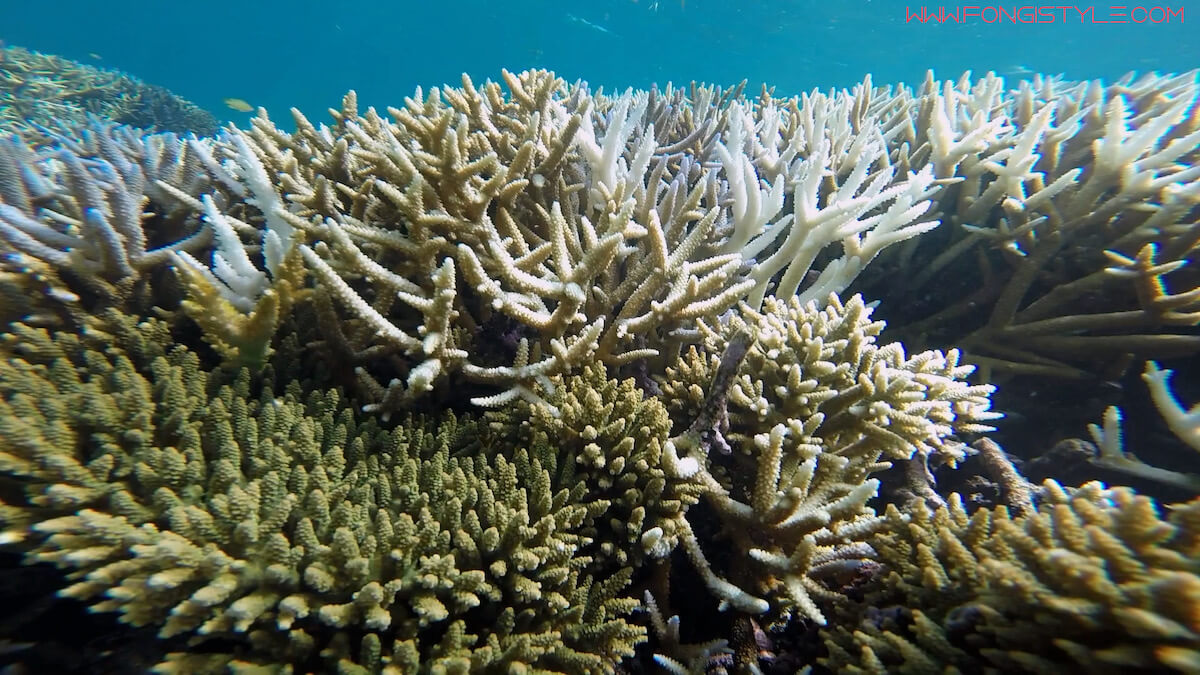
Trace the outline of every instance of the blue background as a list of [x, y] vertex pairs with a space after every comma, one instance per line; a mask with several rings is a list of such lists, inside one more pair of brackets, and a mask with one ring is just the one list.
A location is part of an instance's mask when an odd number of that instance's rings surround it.
[[233, 96], [266, 108], [287, 127], [287, 108], [295, 106], [319, 122], [348, 89], [357, 89], [361, 105], [397, 105], [419, 85], [459, 84], [462, 71], [479, 81], [499, 76], [500, 69], [550, 68], [568, 80], [583, 79], [606, 88], [645, 87], [655, 82], [769, 83], [778, 94], [850, 86], [872, 72], [875, 84], [918, 83], [930, 67], [941, 77], [957, 77], [963, 70], [994, 71], [1018, 78], [1027, 71], [1065, 74], [1071, 78], [1113, 78], [1130, 70], [1184, 71], [1200, 66], [1200, 2], [1173, 2], [1169, 7], [1184, 8], [1184, 20], [1167, 25], [1100, 25], [1056, 22], [1050, 25], [988, 25], [977, 20], [967, 25], [905, 23], [906, 7], [915, 11], [921, 4], [879, 0], [821, 3], [804, 0], [660, 0], [655, 10], [648, 0], [598, 0], [594, 2], [514, 1], [318, 3], [312, 0], [169, 3], [160, 0], [52, 1], [3, 0], [0, 4], [0, 40], [126, 72], [170, 89], [226, 118], [243, 124], [249, 115], [226, 109], [221, 99]]

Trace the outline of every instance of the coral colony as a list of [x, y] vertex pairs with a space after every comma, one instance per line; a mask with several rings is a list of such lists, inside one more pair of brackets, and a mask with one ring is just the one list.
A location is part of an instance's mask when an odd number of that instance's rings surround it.
[[[1010, 89], [995, 75], [895, 88], [872, 86], [786, 99], [700, 85], [602, 95], [539, 70], [418, 93], [386, 111], [360, 110], [352, 92], [324, 125], [293, 112], [296, 132], [284, 132], [261, 111], [248, 127], [201, 137], [141, 131], [100, 119], [0, 140], [0, 472], [0, 538], [7, 549], [61, 571], [58, 595], [120, 619], [112, 634], [155, 635], [154, 672], [611, 673], [637, 666], [671, 673], [738, 672], [1200, 672], [1200, 500], [1163, 507], [1132, 488], [1028, 482], [989, 435], [1002, 416], [991, 409], [995, 386], [1013, 377], [1080, 379], [1132, 357], [1184, 455], [1200, 446], [1200, 416], [1170, 390], [1170, 372], [1151, 362], [1200, 352], [1200, 285], [1188, 266], [1200, 245], [1200, 108], [1195, 74], [1075, 83], [1037, 76]], [[1098, 462], [1194, 489], [1194, 477], [1136, 459], [1122, 447], [1117, 409], [1094, 428]], [[994, 488], [982, 502], [944, 488], [939, 477], [969, 471]]]

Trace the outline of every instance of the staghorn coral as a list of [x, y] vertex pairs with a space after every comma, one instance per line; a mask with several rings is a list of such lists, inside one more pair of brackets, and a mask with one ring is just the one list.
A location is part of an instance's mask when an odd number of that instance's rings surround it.
[[[1111, 406], [1105, 410], [1101, 424], [1089, 424], [1087, 429], [1095, 442], [1094, 446], [1088, 444], [1084, 447], [1089, 451], [1088, 462], [1094, 466], [1178, 488], [1193, 493], [1200, 493], [1200, 475], [1163, 468], [1146, 463], [1124, 449], [1121, 426], [1122, 412], [1117, 406]], [[1169, 379], [1174, 371], [1159, 368], [1158, 363], [1147, 361], [1142, 377], [1149, 389], [1151, 399], [1171, 432], [1180, 440], [1185, 447], [1200, 451], [1200, 408], [1185, 410], [1169, 388]]]
[[[6, 479], [57, 471], [56, 451], [106, 441], [110, 457], [153, 456], [86, 486], [138, 496], [142, 520], [97, 507], [44, 522], [34, 497], [4, 512], [11, 537], [84, 577], [152, 566], [76, 588], [116, 594], [99, 602], [145, 624], [177, 622], [196, 650], [178, 653], [162, 669], [298, 667], [610, 669], [643, 632], [621, 618], [633, 606], [619, 588], [670, 572], [669, 558], [686, 556], [723, 608], [821, 624], [845, 603], [847, 582], [873, 571], [878, 555], [868, 536], [894, 524], [869, 508], [879, 470], [903, 462], [915, 504], [936, 503], [929, 468], [955, 464], [966, 451], [960, 436], [984, 430], [990, 387], [965, 383], [974, 360], [994, 369], [1078, 375], [1101, 353], [1191, 351], [1195, 108], [1186, 78], [1075, 88], [1048, 80], [1007, 94], [998, 77], [939, 84], [931, 80], [920, 91], [873, 89], [778, 99], [739, 90], [669, 88], [607, 97], [540, 71], [415, 94], [385, 117], [347, 97], [332, 124], [316, 125], [295, 114], [296, 132], [286, 133], [264, 116], [210, 140], [135, 133], [98, 122], [51, 148], [7, 139], [0, 146], [0, 317], [59, 330], [98, 331], [89, 316], [116, 309], [116, 322], [157, 318], [108, 352], [89, 344], [72, 366], [22, 372], [52, 333], [14, 326], [7, 334], [14, 390], [63, 385], [61, 417], [90, 425], [54, 446], [46, 437], [20, 447], [54, 461], [3, 469]], [[293, 504], [259, 514], [295, 553], [296, 544], [327, 557], [285, 559], [275, 586], [220, 588], [156, 567], [159, 548], [131, 561], [87, 560], [115, 554], [104, 533], [158, 540], [194, 556], [198, 534], [124, 475], [172, 473], [181, 447], [216, 457], [204, 513], [251, 513], [272, 470], [322, 474], [329, 518], [401, 510], [429, 534], [400, 560], [364, 554], [376, 522], [313, 534], [282, 513], [325, 523], [321, 500], [296, 491]], [[881, 327], [861, 299], [826, 299], [856, 284], [901, 303], [908, 278], [935, 309], [1009, 318], [1020, 329], [976, 334], [967, 352], [922, 352], [875, 344]], [[266, 579], [270, 551], [245, 548], [252, 525], [222, 522], [222, 545], [202, 563], [245, 566]], [[542, 512], [544, 528], [514, 526], [513, 541], [461, 565], [457, 554], [485, 550], [486, 518]], [[986, 290], [973, 305], [942, 294], [936, 276], [981, 260]], [[177, 414], [193, 426], [139, 447], [111, 441], [112, 419], [140, 430], [139, 409], [162, 416], [155, 429], [177, 429]], [[416, 422], [412, 410], [469, 404], [496, 409], [486, 424], [466, 419]], [[386, 502], [374, 492], [379, 462], [406, 469], [404, 498]], [[904, 334], [916, 346], [959, 337], [949, 314]], [[1110, 314], [1045, 318], [1108, 292], [1126, 305]], [[403, 566], [436, 566], [397, 591], [380, 577]], [[1054, 260], [1103, 260], [1070, 283]], [[1100, 349], [1056, 350], [1052, 336], [1121, 338], [1083, 341]], [[667, 656], [694, 657], [672, 629], [660, 631]], [[1048, 315], [1031, 320], [1026, 295], [1046, 290]], [[206, 484], [148, 483], [180, 496]], [[51, 550], [45, 535], [82, 548]], [[40, 419], [30, 398], [10, 397]], [[575, 634], [558, 621], [585, 618]]]
[[133, 323], [112, 314], [110, 327], [96, 322], [86, 336], [18, 326], [5, 337], [0, 373], [0, 460], [7, 481], [25, 494], [0, 506], [3, 543], [23, 549], [29, 561], [54, 563], [72, 580], [61, 595], [86, 601], [95, 611], [114, 611], [133, 626], [156, 626], [161, 637], [186, 636], [189, 649], [161, 663], [159, 672], [213, 671], [224, 665], [324, 663], [347, 672], [462, 672], [525, 666], [561, 672], [609, 671], [643, 639], [645, 630], [622, 620], [639, 602], [619, 595], [632, 570], [612, 565], [602, 580], [589, 573], [583, 524], [603, 517], [607, 503], [586, 501], [583, 486], [559, 478], [522, 447], [503, 454], [479, 453], [476, 422], [447, 416], [435, 422], [411, 417], [388, 432], [357, 416], [334, 391], [304, 390], [295, 380], [282, 392], [242, 371], [224, 381], [200, 370], [194, 353], [169, 345], [162, 322]]
[[1128, 354], [1164, 358], [1197, 353], [1200, 340], [1190, 328], [1200, 322], [1200, 280], [1185, 267], [1196, 258], [1200, 196], [1200, 110], [1196, 72], [1170, 76], [1126, 77], [1107, 87], [1097, 82], [1067, 82], [1039, 76], [1008, 91], [998, 76], [938, 83], [930, 76], [917, 91], [899, 90], [891, 98], [893, 113], [881, 122], [888, 130], [889, 147], [898, 166], [934, 164], [936, 177], [955, 181], [938, 196], [936, 208], [946, 226], [887, 254], [852, 289], [883, 300], [881, 308], [900, 340], [915, 348], [956, 346], [979, 366], [986, 382], [991, 372], [1074, 378], [1102, 376], [1129, 362]]
[[[230, 129], [215, 141], [123, 137], [117, 155], [156, 156], [173, 144], [187, 179], [151, 177], [147, 188], [100, 166], [85, 166], [85, 174], [101, 174], [105, 185], [170, 209], [188, 207], [210, 244], [168, 252], [191, 300], [184, 308], [226, 359], [259, 362], [285, 305], [282, 287], [304, 286], [278, 268], [296, 247], [313, 292], [312, 308], [327, 356], [359, 374], [358, 393], [386, 415], [463, 379], [475, 384], [476, 403], [495, 406], [532, 395], [540, 379], [571, 372], [593, 357], [611, 368], [663, 368], [694, 335], [696, 318], [714, 316], [745, 297], [757, 304], [768, 292], [806, 289], [820, 297], [843, 288], [880, 250], [937, 225], [925, 217], [937, 188], [929, 171], [904, 173], [889, 165], [879, 133], [866, 131], [846, 148], [826, 138], [825, 118], [849, 115], [847, 105], [820, 98], [804, 113], [767, 99], [754, 104], [731, 92], [702, 88], [632, 93], [607, 98], [538, 70], [492, 82], [417, 94], [385, 119], [371, 109], [361, 115], [351, 94], [331, 126], [317, 127], [297, 114], [295, 134], [283, 133], [263, 116], [247, 131]], [[75, 267], [67, 252], [80, 246], [63, 214], [18, 197], [0, 217], [9, 245], [57, 268]], [[9, 185], [31, 177], [41, 186], [61, 184], [54, 158], [13, 149]], [[117, 240], [132, 241], [157, 223], [125, 216], [115, 235], [102, 231], [88, 239], [108, 243], [123, 279]], [[508, 325], [513, 344], [489, 346], [487, 334]], [[826, 248], [839, 245], [844, 255], [817, 261]], [[795, 211], [784, 213], [784, 190], [792, 190]]]
[[[188, 198], [182, 204], [176, 195], [214, 190], [214, 180], [201, 170], [206, 152], [202, 141], [185, 141], [171, 134], [148, 134], [97, 120], [80, 138], [62, 137], [60, 147], [32, 148], [17, 138], [0, 139], [0, 240], [5, 244], [7, 265], [39, 277], [49, 292], [39, 303], [46, 316], [63, 315], [82, 322], [88, 313], [112, 304], [137, 315], [148, 312], [153, 305], [172, 307], [179, 302], [168, 290], [160, 290], [164, 270], [175, 251], [200, 251], [212, 243], [212, 233], [191, 209], [199, 201]], [[229, 199], [222, 194], [220, 203], [229, 204]]]
[[[30, 300], [18, 291], [1, 309], [8, 320], [31, 319], [53, 325], [86, 323], [88, 314], [112, 306], [135, 315], [159, 314], [179, 308], [201, 326], [205, 338], [229, 363], [263, 366], [280, 323], [305, 296], [306, 272], [285, 223], [259, 231], [243, 221], [249, 211], [272, 211], [272, 201], [263, 164], [245, 143], [231, 142], [243, 152], [218, 162], [211, 141], [147, 133], [95, 120], [79, 138], [61, 137], [56, 148], [33, 149], [16, 139], [0, 139], [0, 239], [11, 249], [5, 264], [13, 271], [6, 286], [43, 289], [40, 299]], [[259, 240], [247, 246], [241, 239], [251, 234]], [[175, 267], [178, 284], [171, 279], [170, 266]], [[264, 272], [251, 259], [263, 260]]]
[[[312, 317], [325, 357], [358, 374], [358, 396], [385, 416], [464, 382], [475, 403], [493, 406], [534, 395], [540, 379], [570, 373], [593, 358], [611, 368], [660, 371], [697, 338], [696, 321], [713, 318], [743, 299], [758, 308], [769, 294], [819, 301], [856, 283], [890, 307], [903, 302], [899, 337], [919, 347], [961, 345], [969, 362], [1020, 372], [1080, 376], [1101, 368], [1069, 364], [1072, 359], [1094, 364], [1131, 351], [1157, 356], [1194, 352], [1199, 343], [1187, 331], [1197, 318], [1184, 264], [1195, 247], [1194, 204], [1195, 86], [1187, 77], [1162, 77], [1104, 87], [1039, 80], [1008, 94], [1000, 77], [939, 83], [930, 77], [919, 91], [875, 89], [869, 80], [849, 91], [788, 99], [701, 87], [602, 96], [538, 70], [491, 82], [419, 92], [384, 117], [347, 96], [332, 125], [317, 125], [295, 113], [296, 133], [285, 133], [264, 116], [211, 142], [173, 140], [190, 180], [153, 180], [152, 208], [188, 206], [211, 244], [167, 256], [182, 276], [191, 301], [185, 308], [220, 352], [233, 362], [260, 362], [289, 307], [309, 304], [272, 285], [294, 245], [301, 258], [281, 286], [312, 286]], [[70, 266], [60, 220], [27, 202], [2, 215], [10, 243], [57, 267]], [[988, 275], [962, 303], [932, 283], [942, 273], [971, 277]], [[47, 176], [37, 157], [13, 150], [12, 171]], [[124, 154], [151, 155], [136, 146], [164, 141], [129, 138]], [[1087, 299], [1102, 296], [1106, 310], [1092, 313]]]
[[867, 604], [839, 616], [840, 624], [825, 631], [830, 656], [822, 663], [838, 672], [858, 673], [911, 672], [1060, 672], [1085, 669], [1096, 673], [1155, 672], [1200, 672], [1200, 569], [1198, 554], [1200, 501], [1172, 506], [1163, 518], [1152, 500], [1129, 490], [1090, 483], [1071, 493], [1048, 480], [1036, 513], [1011, 518], [1005, 508], [982, 509], [969, 516], [957, 498], [935, 512], [921, 505], [908, 516], [889, 506], [889, 526], [870, 539], [888, 570], [867, 593]]
[[1161, 369], [1154, 361], [1147, 361], [1142, 377], [1149, 389], [1153, 402], [1169, 428], [1177, 437], [1193, 450], [1200, 452], [1200, 407], [1194, 405], [1187, 409], [1179, 403], [1169, 386], [1169, 379], [1174, 371], [1167, 369]]
[[701, 644], [684, 644], [680, 637], [680, 619], [678, 614], [665, 619], [652, 595], [648, 590], [644, 598], [645, 609], [650, 618], [650, 623], [661, 648], [669, 654], [655, 653], [654, 662], [666, 671], [675, 675], [688, 675], [692, 673], [706, 673], [715, 660], [727, 658], [731, 651], [724, 639], [716, 640]]
[[145, 83], [127, 74], [86, 65], [57, 56], [45, 54], [14, 46], [0, 46], [0, 133], [15, 133], [30, 142], [39, 144], [53, 141], [57, 130], [63, 127], [85, 127], [93, 115], [138, 128], [204, 135], [216, 133], [218, 122], [211, 114], [161, 87]]
[[[819, 138], [803, 139], [797, 123], [784, 133], [754, 133], [759, 116], [780, 122], [773, 103], [758, 110], [712, 90], [694, 91], [690, 102], [677, 90], [603, 97], [539, 71], [505, 76], [506, 94], [497, 83], [419, 93], [384, 119], [372, 110], [360, 115], [348, 96], [333, 128], [317, 127], [297, 116], [297, 134], [285, 135], [264, 118], [254, 120], [253, 138], [264, 155], [272, 156], [291, 205], [278, 213], [311, 241], [300, 248], [326, 300], [322, 326], [338, 325], [332, 341], [361, 364], [368, 352], [376, 366], [384, 357], [403, 365], [386, 381], [376, 367], [362, 366], [361, 376], [379, 390], [381, 410], [406, 403], [460, 370], [468, 380], [501, 389], [497, 395], [476, 397], [475, 403], [491, 406], [534, 395], [534, 383], [595, 358], [614, 368], [649, 361], [659, 368], [671, 360], [699, 316], [714, 316], [748, 294], [761, 299], [774, 282], [797, 288], [823, 248], [842, 239], [856, 246], [857, 262], [818, 282], [837, 291], [881, 248], [934, 226], [920, 220], [933, 190], [928, 175], [901, 176], [889, 168], [875, 137], [865, 137], [845, 181], [833, 188], [819, 181], [834, 160]], [[498, 320], [516, 325], [517, 341], [507, 354], [492, 354], [475, 344]], [[796, 199], [806, 210], [783, 216], [782, 192], [791, 176], [803, 177]], [[771, 190], [760, 190], [756, 162], [769, 163]], [[762, 251], [771, 255], [747, 275], [741, 269], [746, 259]], [[796, 150], [810, 143], [816, 155], [789, 163]], [[350, 311], [338, 321], [330, 313], [338, 303]], [[883, 166], [868, 179], [868, 166]]]
[[[710, 429], [695, 429], [673, 438], [668, 449], [668, 473], [697, 476], [709, 487], [705, 495], [735, 551], [727, 580], [712, 570], [691, 528], [684, 535], [687, 552], [715, 595], [742, 612], [796, 614], [824, 625], [826, 617], [817, 604], [841, 598], [822, 582], [866, 563], [875, 556], [864, 537], [884, 524], [866, 504], [876, 493], [879, 481], [871, 476], [896, 461], [957, 461], [967, 450], [956, 436], [990, 430], [984, 423], [999, 416], [988, 411], [991, 387], [961, 381], [973, 368], [958, 365], [958, 353], [926, 352], [908, 357], [900, 344], [875, 345], [883, 322], [873, 322], [861, 297], [855, 296], [844, 305], [832, 296], [826, 307], [768, 298], [761, 313], [744, 306], [723, 325], [706, 329], [703, 351], [694, 348], [662, 377], [663, 393], [674, 416], [690, 419], [713, 402], [704, 389], [709, 380], [727, 380], [726, 408]], [[750, 336], [740, 360], [719, 357], [741, 335]], [[720, 376], [728, 362], [736, 369], [732, 378]], [[725, 446], [728, 456], [706, 450]]]

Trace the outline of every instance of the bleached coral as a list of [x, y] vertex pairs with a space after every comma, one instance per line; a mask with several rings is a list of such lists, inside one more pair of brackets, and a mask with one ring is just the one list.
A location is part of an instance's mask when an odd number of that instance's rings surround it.
[[[236, 357], [242, 343], [255, 362], [290, 309], [265, 307], [246, 337], [250, 305], [263, 286], [236, 281], [244, 297], [229, 311], [231, 269], [216, 274], [221, 262], [237, 259], [230, 236], [212, 241], [213, 208], [231, 225], [252, 265], [274, 278], [294, 241], [303, 260], [287, 276], [292, 287], [310, 284], [323, 343], [384, 414], [463, 379], [487, 385], [477, 401], [490, 406], [533, 394], [540, 379], [572, 372], [590, 358], [614, 368], [645, 364], [660, 369], [696, 337], [696, 319], [715, 317], [742, 299], [757, 307], [770, 293], [818, 300], [851, 288], [926, 291], [940, 272], [981, 270], [992, 276], [969, 294], [951, 283], [920, 296], [903, 337], [940, 343], [951, 326], [966, 325], [960, 344], [975, 363], [1026, 372], [1080, 375], [1068, 356], [1126, 350], [1164, 356], [1196, 350], [1196, 340], [1175, 328], [1196, 323], [1194, 292], [1166, 292], [1165, 280], [1192, 256], [1196, 237], [1185, 221], [1196, 205], [1196, 86], [1190, 75], [1124, 80], [1111, 87], [1039, 79], [1008, 92], [996, 76], [939, 83], [931, 77], [917, 90], [875, 88], [869, 79], [849, 92], [812, 92], [794, 99], [748, 98], [739, 89], [677, 88], [603, 96], [537, 70], [482, 84], [418, 92], [385, 117], [348, 96], [332, 125], [316, 125], [296, 114], [296, 132], [287, 134], [264, 117], [213, 142], [103, 131], [55, 153], [8, 148], [0, 165], [5, 205], [0, 221], [7, 244], [54, 268], [76, 270], [83, 279], [139, 277], [175, 252], [192, 302], [188, 309], [221, 352]], [[1130, 301], [1118, 311], [1065, 311], [1077, 300], [1120, 287]], [[181, 229], [176, 246], [143, 252], [144, 228], [165, 221]], [[504, 349], [479, 348], [500, 325], [515, 335]], [[140, 216], [129, 204], [149, 199]]]
[[[668, 363], [702, 317], [713, 317], [747, 296], [757, 304], [777, 282], [798, 289], [811, 269], [821, 269], [816, 295], [843, 288], [884, 247], [937, 225], [926, 217], [935, 188], [927, 173], [900, 174], [891, 169], [871, 117], [859, 115], [861, 142], [848, 138], [849, 98], [814, 97], [818, 117], [774, 102], [754, 103], [702, 88], [690, 102], [681, 90], [603, 97], [542, 72], [505, 76], [506, 92], [496, 83], [416, 94], [386, 120], [371, 109], [362, 115], [349, 95], [333, 127], [317, 127], [297, 116], [297, 133], [286, 134], [261, 117], [248, 132], [231, 130], [215, 142], [181, 141], [200, 183], [155, 182], [156, 198], [192, 207], [204, 235], [219, 231], [212, 248], [173, 257], [191, 299], [184, 307], [223, 354], [244, 362], [262, 361], [271, 332], [299, 298], [295, 265], [282, 275], [293, 240], [313, 283], [325, 340], [359, 373], [362, 393], [375, 395], [372, 407], [387, 413], [461, 375], [500, 391], [475, 400], [489, 406], [531, 395], [541, 379], [571, 372], [591, 357], [617, 368], [638, 362]], [[494, 324], [513, 322], [520, 339], [505, 352], [475, 348]], [[33, 252], [59, 266], [69, 265], [58, 236], [42, 226], [50, 240]], [[844, 256], [814, 268], [820, 251], [840, 242]], [[38, 214], [30, 207], [9, 219], [32, 223]], [[784, 214], [784, 192], [804, 209]], [[820, 178], [831, 169], [842, 178], [831, 187]], [[123, 152], [138, 152], [135, 138]]]
[[1200, 352], [1200, 340], [1187, 328], [1200, 322], [1194, 279], [1180, 269], [1195, 262], [1200, 232], [1195, 224], [1200, 197], [1200, 87], [1193, 72], [1176, 75], [1128, 76], [1107, 87], [1098, 82], [1068, 82], [1040, 76], [1009, 91], [1003, 79], [991, 74], [973, 81], [939, 82], [930, 77], [917, 91], [899, 90], [882, 122], [898, 164], [934, 165], [936, 177], [953, 181], [935, 200], [946, 227], [885, 254], [882, 261], [860, 277], [853, 290], [884, 299], [881, 308], [906, 345], [961, 347], [986, 375], [993, 370], [1028, 375], [1080, 378], [1096, 375], [1127, 354], [1164, 359]]
[[[135, 369], [114, 345], [72, 354], [32, 328], [13, 329], [5, 374], [16, 388], [43, 388], [46, 401], [6, 397], [5, 470], [47, 489], [3, 511], [9, 542], [79, 575], [73, 590], [136, 622], [213, 633], [295, 664], [310, 657], [414, 667], [419, 659], [461, 669], [497, 664], [602, 671], [642, 638], [619, 591], [634, 571], [667, 570], [672, 555], [687, 556], [710, 592], [735, 612], [827, 622], [844, 603], [843, 579], [876, 571], [881, 552], [871, 541], [894, 525], [869, 508], [883, 470], [900, 461], [915, 475], [968, 454], [967, 435], [988, 430], [990, 386], [967, 383], [970, 359], [989, 367], [1077, 375], [1073, 349], [1195, 351], [1196, 290], [1168, 289], [1195, 254], [1195, 85], [1182, 77], [1071, 86], [1045, 80], [1010, 93], [996, 76], [888, 90], [871, 86], [786, 99], [702, 86], [605, 96], [537, 70], [491, 82], [418, 92], [384, 114], [347, 97], [328, 126], [294, 114], [295, 133], [262, 116], [213, 140], [139, 134], [106, 126], [53, 150], [0, 141], [0, 278], [3, 319], [93, 331], [89, 316], [113, 310], [155, 334], [129, 349], [131, 362], [184, 334], [187, 347]], [[967, 352], [876, 344], [883, 327], [862, 297], [837, 298], [855, 287], [917, 289], [935, 307], [929, 324], [907, 326], [915, 341], [968, 322]], [[470, 403], [495, 409], [462, 446], [435, 439], [409, 413]], [[254, 365], [257, 375], [200, 367], [191, 322], [227, 365]], [[1118, 311], [1063, 313], [1078, 300], [1121, 287]], [[291, 380], [330, 394], [308, 400], [269, 381], [285, 365], [272, 351], [285, 351]], [[987, 279], [969, 292], [935, 278], [974, 264]], [[84, 426], [103, 451], [95, 462], [81, 460]], [[204, 655], [182, 654], [171, 663], [180, 671], [203, 667]], [[304, 636], [340, 628], [326, 645]], [[557, 636], [559, 618], [584, 623]], [[680, 642], [664, 620], [663, 641]], [[137, 550], [110, 545], [125, 536]]]

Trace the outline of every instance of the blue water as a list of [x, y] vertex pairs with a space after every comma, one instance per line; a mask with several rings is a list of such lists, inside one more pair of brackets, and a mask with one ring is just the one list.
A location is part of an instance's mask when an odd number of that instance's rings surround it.
[[[882, 0], [848, 2], [675, 0], [605, 0], [594, 2], [507, 1], [319, 3], [312, 0], [260, 0], [195, 3], [136, 0], [61, 0], [37, 2], [1, 0], [0, 40], [96, 65], [123, 70], [194, 101], [226, 119], [245, 123], [247, 115], [224, 108], [222, 98], [239, 97], [283, 120], [293, 106], [318, 119], [350, 89], [357, 90], [361, 104], [396, 105], [419, 85], [458, 84], [464, 71], [477, 80], [498, 77], [501, 69], [549, 68], [568, 80], [582, 79], [607, 88], [643, 87], [664, 82], [768, 83], [780, 94], [851, 85], [870, 72], [876, 84], [920, 81], [929, 67], [943, 77], [992, 70], [1019, 78], [1028, 71], [1066, 74], [1070, 79], [1114, 78], [1128, 71], [1184, 71], [1200, 66], [1200, 2], [1172, 2], [1169, 7], [1184, 13], [1167, 24], [1097, 24], [1058, 20], [1051, 24], [988, 24], [976, 19], [964, 25], [905, 22], [906, 3]], [[1094, 17], [1111, 11], [1109, 5], [1096, 5]], [[917, 11], [922, 3], [910, 2], [907, 10]]]

